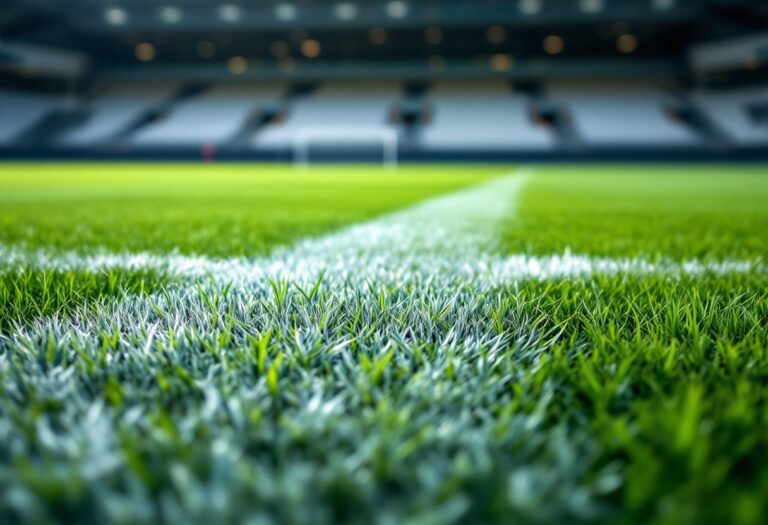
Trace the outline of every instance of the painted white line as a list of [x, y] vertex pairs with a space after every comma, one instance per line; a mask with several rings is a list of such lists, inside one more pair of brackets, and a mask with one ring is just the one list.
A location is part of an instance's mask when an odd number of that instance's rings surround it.
[[[488, 307], [507, 293], [500, 289], [519, 281], [588, 278], [598, 275], [667, 275], [673, 278], [711, 273], [718, 275], [767, 270], [762, 261], [681, 262], [602, 258], [567, 253], [547, 256], [500, 255], [499, 234], [510, 217], [526, 178], [524, 172], [445, 196], [432, 199], [407, 209], [321, 237], [306, 239], [262, 258], [213, 259], [200, 256], [103, 253], [85, 257], [72, 253], [54, 255], [0, 247], [0, 269], [79, 269], [97, 271], [113, 268], [158, 270], [174, 276], [166, 291], [148, 297], [132, 295], [106, 300], [98, 309], [88, 309], [62, 319], [39, 319], [30, 328], [20, 328], [12, 338], [38, 339], [50, 331], [79, 338], [88, 338], [102, 329], [117, 327], [142, 339], [146, 333], [169, 329], [176, 333], [188, 330], [204, 334], [215, 328], [209, 305], [198, 289], [219, 298], [218, 307], [246, 326], [277, 326], [296, 315], [307, 321], [306, 330], [319, 330], [312, 322], [311, 306], [294, 305], [291, 316], [267, 306], [275, 297], [271, 281], [281, 280], [309, 291], [322, 275], [323, 312], [343, 312], [358, 300], [366, 318], [381, 316], [379, 290], [402, 297], [392, 313], [375, 326], [379, 337], [408, 337], [413, 334], [438, 330], [432, 316], [450, 304], [450, 317], [453, 328], [442, 336], [490, 344], [498, 334], [488, 327]], [[226, 297], [219, 294], [224, 286], [232, 284]], [[407, 325], [398, 324], [399, 315], [407, 315]], [[345, 323], [350, 320], [343, 315], [336, 322]]]
[[742, 273], [767, 270], [761, 260], [686, 261], [682, 262], [667, 260], [656, 262], [641, 258], [611, 258], [565, 253], [545, 256], [499, 255], [499, 231], [512, 214], [517, 195], [527, 179], [527, 172], [521, 171], [489, 183], [430, 200], [396, 213], [319, 237], [305, 239], [290, 247], [279, 248], [267, 257], [253, 259], [243, 258], [215, 259], [202, 256], [100, 253], [84, 257], [75, 253], [53, 254], [43, 251], [30, 252], [0, 246], [0, 267], [13, 268], [104, 270], [109, 269], [157, 270], [192, 281], [211, 276], [216, 282], [245, 286], [280, 278], [302, 285], [315, 282], [324, 272], [326, 282], [350, 284], [464, 279], [485, 288], [519, 280], [542, 280], [568, 278], [584, 278], [597, 275], [690, 275]]
[[292, 279], [315, 278], [322, 271], [339, 273], [346, 276], [357, 274], [373, 276], [383, 268], [422, 266], [443, 259], [452, 266], [459, 259], [471, 261], [498, 252], [497, 239], [498, 228], [510, 214], [517, 193], [526, 180], [526, 173], [520, 172], [482, 185], [426, 201], [401, 211], [367, 222], [351, 226], [321, 237], [304, 239], [291, 246], [279, 248], [266, 257], [254, 259], [241, 258], [213, 259], [202, 256], [98, 253], [84, 257], [76, 253], [53, 254], [42, 251], [27, 252], [22, 249], [0, 247], [0, 260], [5, 268], [72, 269], [98, 270], [111, 268], [163, 270], [179, 276], [197, 278], [208, 275], [223, 281], [261, 280], [266, 276], [279, 276]]

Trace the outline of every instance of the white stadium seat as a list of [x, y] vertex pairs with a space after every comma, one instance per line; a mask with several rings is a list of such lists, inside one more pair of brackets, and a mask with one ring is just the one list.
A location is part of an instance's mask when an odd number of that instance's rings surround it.
[[365, 129], [369, 133], [379, 129], [384, 131], [396, 129], [396, 126], [388, 122], [391, 113], [401, 95], [401, 84], [397, 82], [362, 83], [358, 82], [327, 82], [316, 92], [295, 101], [290, 105], [286, 120], [269, 125], [255, 136], [255, 146], [263, 148], [286, 148], [291, 147], [296, 136], [304, 130], [315, 128], [326, 128], [341, 127]]
[[588, 145], [608, 147], [687, 146], [695, 145], [699, 140], [695, 132], [683, 123], [672, 118], [667, 109], [675, 104], [675, 99], [652, 84], [638, 83], [626, 84], [563, 82], [549, 84], [547, 92], [549, 100], [562, 107], [570, 116], [578, 138]]
[[72, 146], [84, 146], [95, 145], [106, 142], [125, 129], [144, 114], [172, 96], [179, 87], [175, 85], [142, 83], [133, 85], [120, 84], [104, 86], [95, 100], [86, 108], [90, 113], [86, 121], [80, 126], [74, 128], [64, 135], [60, 141], [63, 145]]
[[217, 86], [196, 97], [184, 101], [172, 109], [166, 119], [140, 130], [132, 139], [136, 145], [155, 146], [220, 144], [232, 138], [256, 111], [276, 104], [286, 92], [284, 84], [260, 83], [241, 84]]
[[63, 99], [57, 96], [27, 92], [19, 92], [7, 90], [0, 90], [0, 145], [10, 145], [26, 131], [59, 106]]
[[428, 96], [431, 110], [431, 120], [420, 135], [419, 144], [427, 150], [461, 151], [476, 150], [548, 149], [554, 146], [554, 137], [548, 129], [533, 122], [531, 115], [531, 102], [525, 95], [513, 94], [510, 87], [504, 82], [439, 82]]
[[718, 92], [699, 91], [693, 94], [692, 99], [703, 113], [736, 144], [745, 146], [768, 145], [768, 124], [764, 122], [758, 122], [750, 117], [749, 110], [750, 106], [757, 106], [768, 107], [768, 88], [760, 88]]

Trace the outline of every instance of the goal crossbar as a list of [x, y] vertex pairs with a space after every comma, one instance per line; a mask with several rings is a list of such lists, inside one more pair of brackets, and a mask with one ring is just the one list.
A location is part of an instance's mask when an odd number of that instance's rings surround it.
[[343, 127], [326, 127], [312, 127], [302, 128], [296, 131], [293, 136], [293, 159], [298, 166], [305, 167], [309, 166], [310, 160], [310, 149], [313, 143], [318, 144], [339, 144], [354, 145], [369, 144], [377, 141], [381, 143], [384, 166], [396, 167], [398, 158], [398, 133], [393, 129], [379, 127], [373, 128]]

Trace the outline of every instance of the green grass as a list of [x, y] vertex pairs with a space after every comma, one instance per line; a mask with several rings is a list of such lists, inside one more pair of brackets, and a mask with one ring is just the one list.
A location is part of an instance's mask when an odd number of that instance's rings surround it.
[[[768, 471], [759, 466], [768, 449], [765, 427], [768, 422], [768, 395], [762, 385], [768, 375], [768, 276], [756, 270], [745, 275], [692, 277], [681, 280], [651, 276], [629, 278], [625, 276], [526, 284], [512, 294], [507, 312], [524, 312], [540, 321], [542, 333], [558, 333], [557, 339], [535, 367], [533, 385], [549, 385], [556, 393], [546, 412], [554, 425], [569, 419], [576, 428], [586, 428], [601, 450], [599, 464], [619, 466], [624, 487], [613, 495], [621, 512], [613, 518], [623, 523], [760, 523], [768, 516]], [[511, 253], [552, 254], [566, 251], [593, 256], [686, 260], [765, 260], [768, 248], [768, 170], [764, 168], [714, 167], [635, 168], [613, 166], [572, 169], [540, 168], [525, 189], [517, 213], [503, 236]], [[525, 396], [533, 402], [544, 394], [540, 387]]]
[[127, 294], [147, 294], [152, 293], [173, 282], [173, 278], [160, 272], [151, 270], [114, 269], [99, 271], [75, 270], [24, 270], [12, 269], [0, 273], [0, 334], [10, 334], [14, 326], [30, 325], [36, 320], [59, 316], [66, 316], [78, 310], [91, 311], [98, 308], [104, 300]]
[[460, 167], [403, 167], [396, 172], [374, 167], [335, 167], [298, 171], [290, 167], [263, 165], [80, 165], [0, 164], [0, 244], [24, 244], [30, 248], [90, 251], [99, 247], [114, 251], [138, 251], [195, 253], [213, 256], [258, 255], [302, 237], [314, 235], [382, 214], [440, 193], [450, 191], [504, 173], [505, 168], [495, 167], [464, 169]]
[[514, 313], [509, 320], [524, 314], [537, 320], [541, 333], [556, 334], [546, 352], [527, 368], [516, 390], [532, 411], [542, 397], [550, 396], [543, 414], [553, 428], [564, 423], [586, 432], [600, 450], [593, 469], [616, 467], [621, 474], [623, 486], [611, 496], [621, 512], [616, 518], [620, 522], [645, 523], [759, 523], [767, 514], [768, 472], [760, 466], [768, 448], [768, 436], [763, 432], [768, 421], [768, 394], [762, 384], [768, 375], [768, 276], [756, 275], [681, 279], [613, 277], [582, 281], [559, 281], [551, 284], [529, 283], [514, 291], [505, 310]]
[[[758, 264], [750, 271], [724, 274], [617, 274], [543, 280], [532, 277], [490, 285], [483, 275], [468, 279], [393, 272], [361, 285], [329, 272], [308, 286], [279, 279], [245, 285], [202, 279], [190, 285], [159, 272], [5, 269], [0, 281], [0, 437], [0, 521], [32, 523], [518, 523], [763, 524], [768, 518], [768, 388], [768, 273]], [[82, 174], [51, 172], [51, 166], [3, 167], [0, 216], [2, 243], [44, 249], [171, 251], [214, 255], [263, 254], [275, 245], [359, 221], [512, 169], [486, 168], [411, 168], [396, 174], [356, 169], [298, 174], [275, 166], [254, 179], [249, 167], [212, 168], [166, 167], [168, 178], [159, 179], [141, 165], [109, 171], [99, 165]], [[768, 171], [763, 168], [629, 167], [535, 168], [500, 234], [505, 252], [550, 255], [568, 250], [590, 256], [685, 260], [765, 259], [768, 235]], [[205, 178], [214, 172], [222, 178], [221, 186]], [[84, 238], [72, 227], [82, 220]]]
[[[443, 192], [451, 191], [504, 173], [505, 168], [487, 167], [468, 169], [453, 167], [402, 168], [396, 172], [381, 168], [356, 166], [324, 168], [301, 171], [285, 166], [257, 165], [94, 165], [0, 164], [0, 246], [21, 246], [26, 251], [41, 249], [48, 251], [70, 250], [88, 254], [96, 250], [139, 252], [199, 254], [216, 257], [262, 255], [277, 246], [364, 220]], [[14, 324], [29, 324], [35, 319], [68, 314], [79, 309], [92, 307], [99, 301], [125, 293], [150, 292], [169, 277], [125, 270], [102, 272], [79, 271], [51, 272], [26, 268], [24, 272], [0, 266], [0, 334]]]
[[697, 258], [755, 258], [768, 256], [768, 233], [768, 211], [768, 180], [765, 167], [658, 167], [632, 168], [625, 166], [574, 168], [538, 168], [534, 179], [527, 185], [518, 213], [511, 221], [506, 236], [509, 252], [542, 254], [561, 253], [569, 247], [573, 252], [597, 256], [642, 256], [680, 259]]

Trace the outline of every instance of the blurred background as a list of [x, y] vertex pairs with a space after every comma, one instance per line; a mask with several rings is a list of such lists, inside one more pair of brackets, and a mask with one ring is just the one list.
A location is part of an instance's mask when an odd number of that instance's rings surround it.
[[308, 162], [318, 160], [368, 160], [378, 162], [429, 160], [686, 159], [768, 159], [768, 3], [754, 0], [185, 0], [2, 0], [0, 7], [0, 158], [91, 158], [246, 159]]

